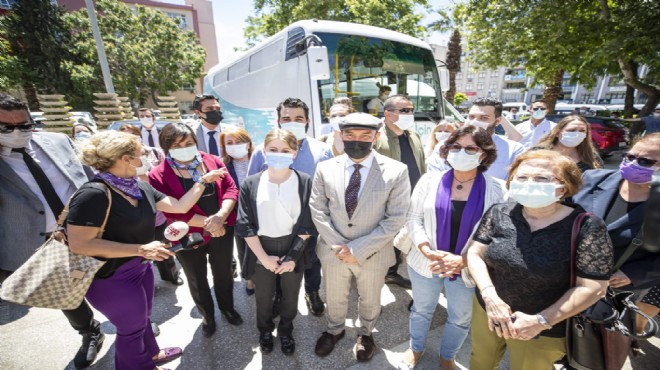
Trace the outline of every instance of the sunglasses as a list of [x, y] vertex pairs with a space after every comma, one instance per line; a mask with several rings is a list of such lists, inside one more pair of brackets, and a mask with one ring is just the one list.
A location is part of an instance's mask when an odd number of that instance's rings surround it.
[[629, 163], [636, 160], [637, 164], [641, 166], [642, 167], [651, 167], [655, 165], [658, 161], [656, 160], [643, 157], [640, 157], [630, 153], [626, 153], [625, 152], [624, 157]]
[[447, 145], [448, 151], [451, 152], [458, 152], [462, 149], [464, 149], [466, 154], [471, 155], [478, 154], [481, 150], [478, 146], [470, 145], [464, 147], [459, 144], [449, 144], [451, 145]]
[[17, 129], [21, 132], [29, 132], [33, 131], [36, 126], [36, 124], [32, 123], [26, 123], [19, 125], [14, 125], [6, 124], [2, 123], [4, 124], [0, 124], [0, 133], [7, 134], [7, 133], [11, 133], [16, 129]]
[[398, 111], [399, 113], [403, 113], [405, 114], [410, 113], [414, 113], [414, 108], [403, 108], [399, 109], [390, 109], [387, 111]]
[[533, 111], [537, 111], [540, 110], [544, 111], [548, 108], [539, 107], [535, 107], [537, 108], [532, 108]]

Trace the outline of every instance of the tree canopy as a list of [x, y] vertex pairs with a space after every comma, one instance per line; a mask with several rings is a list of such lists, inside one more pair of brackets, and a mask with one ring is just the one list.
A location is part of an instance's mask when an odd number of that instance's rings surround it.
[[[660, 99], [660, 60], [657, 56], [657, 43], [660, 32], [660, 3], [656, 1], [638, 0], [616, 1], [513, 0], [495, 2], [488, 0], [470, 0], [458, 6], [458, 11], [466, 30], [471, 59], [479, 65], [489, 67], [524, 65], [536, 82], [556, 86], [565, 71], [571, 74], [572, 81], [590, 85], [595, 83], [597, 77], [609, 73], [623, 78], [626, 84], [644, 92], [648, 97], [648, 102], [642, 113], [654, 107]], [[635, 65], [648, 65], [648, 73], [642, 78], [637, 76]]]
[[417, 5], [428, 8], [428, 0], [328, 0], [324, 1], [310, 0], [254, 0], [254, 8], [257, 12], [255, 16], [249, 16], [246, 20], [248, 25], [243, 32], [249, 46], [253, 45], [262, 38], [271, 36], [290, 24], [297, 21], [307, 19], [318, 19], [350, 22], [376, 26], [400, 32], [416, 37], [423, 37], [426, 33], [426, 27], [420, 24], [423, 17], [422, 13], [414, 12]]

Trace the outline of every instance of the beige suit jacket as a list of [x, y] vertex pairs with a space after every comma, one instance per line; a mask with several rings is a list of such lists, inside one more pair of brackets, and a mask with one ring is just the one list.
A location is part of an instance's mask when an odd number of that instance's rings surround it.
[[410, 186], [407, 167], [402, 163], [374, 152], [374, 161], [359, 197], [357, 206], [352, 217], [348, 218], [345, 205], [345, 169], [346, 153], [318, 164], [313, 182], [310, 203], [312, 218], [319, 233], [317, 248], [317, 254], [322, 264], [326, 266], [343, 263], [335, 255], [331, 245], [347, 245], [362, 268], [387, 268], [395, 263], [395, 258], [392, 243], [394, 237], [405, 224], [406, 214], [410, 205]]

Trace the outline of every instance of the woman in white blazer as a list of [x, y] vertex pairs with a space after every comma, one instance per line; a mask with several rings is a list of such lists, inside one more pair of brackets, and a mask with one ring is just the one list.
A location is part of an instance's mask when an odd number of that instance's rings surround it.
[[491, 205], [505, 201], [506, 193], [504, 183], [485, 174], [486, 169], [496, 160], [497, 151], [492, 138], [484, 131], [469, 125], [454, 131], [440, 149], [440, 155], [451, 167], [449, 171], [427, 173], [419, 181], [412, 195], [412, 204], [407, 217], [407, 226], [413, 246], [407, 257], [409, 275], [412, 283], [413, 301], [410, 316], [410, 347], [404, 356], [400, 368], [411, 369], [419, 362], [424, 350], [427, 336], [440, 293], [444, 291], [448, 304], [448, 316], [439, 351], [441, 369], [455, 369], [454, 358], [468, 335], [472, 312], [473, 288], [466, 286], [461, 276], [461, 271], [466, 265], [466, 260], [462, 253], [464, 246], [483, 215]]

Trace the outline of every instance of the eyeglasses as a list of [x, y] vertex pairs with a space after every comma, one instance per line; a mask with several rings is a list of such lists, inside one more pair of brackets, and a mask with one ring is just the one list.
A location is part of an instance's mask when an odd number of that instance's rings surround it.
[[0, 133], [7, 134], [7, 133], [11, 133], [16, 129], [17, 129], [21, 132], [31, 132], [36, 127], [36, 123], [26, 123], [19, 125], [14, 125], [3, 123], [4, 124], [0, 124]]
[[540, 175], [528, 176], [530, 175], [518, 175], [514, 177], [514, 180], [518, 182], [526, 182], [530, 180], [530, 179], [535, 182], [542, 183], [552, 183], [556, 178], [552, 176]]
[[638, 156], [635, 155], [630, 153], [626, 153], [625, 152], [624, 157], [628, 162], [637, 161], [637, 164], [643, 167], [651, 167], [655, 165], [658, 161], [656, 160]]
[[414, 108], [402, 108], [398, 109], [388, 109], [388, 111], [398, 111], [399, 113], [403, 113], [405, 114], [410, 113], [414, 113]]
[[470, 145], [464, 147], [459, 144], [448, 144], [447, 147], [449, 152], [458, 152], [462, 149], [464, 149], [466, 154], [473, 155], [479, 153], [481, 150], [478, 146]]
[[533, 111], [536, 111], [540, 110], [544, 111], [548, 109], [547, 108], [541, 107], [535, 107], [537, 108], [532, 108]]

